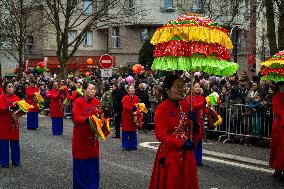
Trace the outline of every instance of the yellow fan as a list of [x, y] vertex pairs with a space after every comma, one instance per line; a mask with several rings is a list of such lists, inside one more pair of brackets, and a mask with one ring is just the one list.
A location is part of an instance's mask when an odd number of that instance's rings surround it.
[[36, 99], [38, 103], [38, 106], [41, 108], [45, 107], [44, 106], [44, 99], [40, 94], [39, 92], [35, 92], [34, 94]]
[[92, 131], [94, 132], [96, 136], [100, 137], [104, 140], [106, 140], [106, 137], [103, 131], [102, 130], [103, 125], [102, 120], [97, 117], [98, 116], [93, 115], [89, 117], [89, 119]]
[[136, 103], [135, 106], [141, 111], [139, 112], [147, 113], [148, 111], [144, 103]]
[[16, 102], [21, 110], [26, 113], [31, 109], [35, 107], [34, 106], [29, 104], [26, 102], [24, 101], [26, 100], [21, 100]]

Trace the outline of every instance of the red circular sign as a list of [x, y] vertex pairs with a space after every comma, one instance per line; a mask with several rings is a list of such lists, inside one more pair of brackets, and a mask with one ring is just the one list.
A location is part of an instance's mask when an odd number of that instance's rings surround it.
[[113, 60], [111, 56], [107, 54], [105, 54], [101, 56], [99, 60], [100, 67], [103, 68], [108, 68], [112, 67], [113, 63]]

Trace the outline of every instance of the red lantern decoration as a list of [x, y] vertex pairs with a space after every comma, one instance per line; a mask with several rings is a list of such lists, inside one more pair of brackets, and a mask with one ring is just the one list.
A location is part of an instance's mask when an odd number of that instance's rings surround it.
[[48, 74], [51, 70], [47, 68], [46, 71]]
[[23, 72], [27, 75], [29, 74], [29, 70], [27, 69]]
[[139, 64], [135, 64], [132, 68], [132, 69], [135, 74], [139, 74], [140, 72], [144, 70], [144, 67]]
[[86, 61], [87, 64], [89, 65], [93, 65], [94, 63], [93, 59], [92, 58], [88, 58]]
[[250, 65], [254, 65], [255, 61], [255, 58], [253, 53], [250, 53], [248, 57], [248, 64]]
[[44, 62], [42, 61], [38, 63], [37, 62], [37, 66], [41, 67], [40, 68], [40, 69], [44, 69]]
[[90, 72], [86, 71], [88, 72], [85, 72], [85, 76], [87, 77], [90, 76]]
[[82, 70], [84, 69], [79, 69], [80, 72], [84, 71]]

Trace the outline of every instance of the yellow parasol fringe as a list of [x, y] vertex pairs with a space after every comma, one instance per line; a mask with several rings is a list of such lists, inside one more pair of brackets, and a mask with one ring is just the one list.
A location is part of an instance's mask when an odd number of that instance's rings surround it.
[[154, 34], [150, 42], [154, 45], [167, 42], [171, 40], [175, 37], [177, 37], [186, 42], [201, 42], [214, 44], [216, 43], [222, 45], [228, 49], [229, 50], [233, 48], [232, 42], [231, 41], [227, 33], [224, 32], [217, 29], [212, 28], [204, 26], [195, 26], [188, 25], [190, 26], [184, 25], [186, 26], [165, 27], [157, 30]]

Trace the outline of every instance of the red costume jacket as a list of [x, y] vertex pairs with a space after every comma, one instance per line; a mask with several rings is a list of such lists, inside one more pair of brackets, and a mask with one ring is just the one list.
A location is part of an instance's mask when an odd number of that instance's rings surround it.
[[77, 94], [76, 90], [71, 92], [73, 93], [71, 94], [67, 93], [67, 99], [71, 101], [74, 101], [79, 97], [81, 96]]
[[[199, 125], [200, 126], [199, 131], [199, 135], [194, 135], [194, 140], [197, 142], [196, 140], [201, 139], [203, 139], [204, 135], [203, 113], [204, 113], [205, 105], [205, 98], [201, 95], [193, 95], [193, 110], [196, 112], [197, 122]], [[187, 96], [187, 101], [189, 109], [190, 111], [190, 96]]]
[[64, 110], [63, 103], [65, 96], [65, 94], [64, 93], [60, 93], [60, 90], [57, 90], [53, 89], [48, 92], [49, 93], [48, 95], [50, 98], [50, 117], [63, 117], [64, 115]]
[[0, 95], [4, 94], [3, 89], [3, 87], [0, 87]]
[[0, 118], [1, 122], [0, 127], [0, 140], [19, 140], [19, 125], [17, 121], [14, 121], [13, 116], [12, 118], [12, 113], [8, 111], [8, 107], [11, 106], [12, 106], [13, 103], [20, 100], [18, 96], [14, 94], [12, 95], [2, 94], [0, 97]]
[[136, 131], [137, 129], [137, 127], [134, 122], [134, 116], [132, 110], [132, 109], [134, 106], [134, 104], [139, 103], [139, 99], [138, 96], [135, 95], [134, 94], [132, 98], [130, 95], [125, 95], [122, 100], [123, 111], [122, 112], [122, 122], [121, 120], [122, 126], [121, 125], [123, 133], [124, 132], [131, 131]]
[[97, 109], [100, 107], [100, 103], [98, 99], [94, 98], [90, 100], [88, 100], [83, 97], [80, 97], [74, 102], [73, 107], [73, 120], [74, 124], [72, 142], [72, 154], [74, 159], [82, 159], [95, 158], [99, 158], [99, 145], [98, 138], [95, 137], [88, 122], [85, 120], [90, 117], [88, 116], [95, 115], [102, 112]]
[[276, 93], [272, 100], [272, 107], [275, 115], [272, 126], [271, 146], [270, 153], [270, 160], [269, 162], [270, 166], [279, 171], [284, 171], [284, 107], [284, 93], [283, 93], [277, 92], [279, 93]]
[[[155, 132], [157, 140], [161, 142], [156, 157], [152, 174], [150, 185], [150, 189], [198, 189], [198, 185], [197, 172], [193, 151], [183, 151], [182, 146], [186, 140], [185, 135], [188, 137], [190, 135], [189, 130], [189, 122], [187, 118], [188, 112], [188, 106], [186, 102], [180, 102], [180, 105], [168, 99], [167, 99], [158, 106], [155, 113], [154, 122], [156, 130]], [[182, 128], [180, 125], [181, 117], [184, 117], [185, 123]]]
[[34, 93], [37, 92], [39, 92], [39, 90], [36, 86], [34, 87], [28, 86], [28, 88], [27, 86], [25, 90], [26, 96], [26, 102], [29, 104], [34, 106], [34, 108], [29, 111], [31, 112], [39, 112], [38, 102], [36, 101]]

